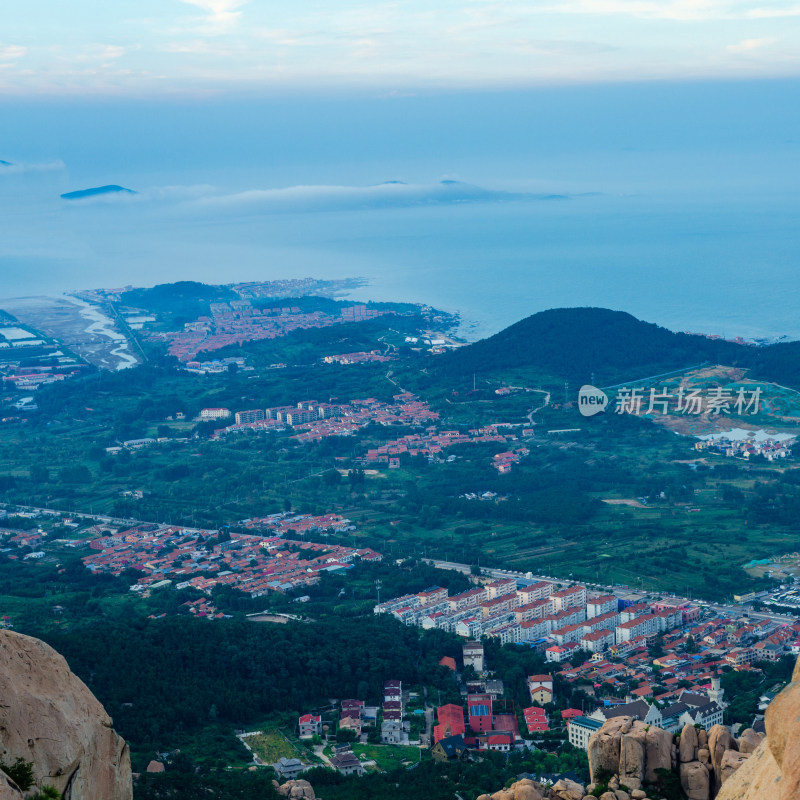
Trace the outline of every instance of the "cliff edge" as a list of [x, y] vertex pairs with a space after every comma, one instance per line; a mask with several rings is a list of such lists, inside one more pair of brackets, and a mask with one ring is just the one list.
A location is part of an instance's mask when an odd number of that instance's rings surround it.
[[[132, 783], [129, 749], [124, 741], [112, 728], [112, 720], [84, 683], [71, 672], [64, 658], [40, 640], [10, 631], [0, 629], [0, 760], [8, 764], [19, 758], [32, 762], [35, 786], [41, 788], [47, 785], [55, 787], [66, 800], [132, 800]], [[2, 786], [0, 797], [13, 797], [10, 787]]]
[[770, 704], [765, 715], [766, 737], [749, 757], [723, 785], [715, 800], [797, 800], [800, 796], [800, 659], [798, 659], [790, 682]]

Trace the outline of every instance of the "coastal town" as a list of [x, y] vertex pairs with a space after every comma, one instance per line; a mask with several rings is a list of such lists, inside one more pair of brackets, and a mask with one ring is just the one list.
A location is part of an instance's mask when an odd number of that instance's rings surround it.
[[223, 303], [211, 303], [209, 315], [200, 316], [197, 320], [185, 323], [181, 331], [152, 331], [147, 334], [149, 341], [166, 344], [168, 354], [183, 362], [193, 361], [200, 352], [212, 352], [229, 346], [285, 336], [295, 331], [328, 327], [333, 325], [368, 321], [392, 312], [373, 309], [361, 304], [343, 307], [335, 316], [321, 311], [303, 312], [298, 306], [280, 306], [260, 308], [246, 298]]

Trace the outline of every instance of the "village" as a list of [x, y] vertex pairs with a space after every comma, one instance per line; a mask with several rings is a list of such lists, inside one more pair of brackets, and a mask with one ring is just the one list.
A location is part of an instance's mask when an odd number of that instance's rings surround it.
[[381, 555], [371, 550], [283, 539], [282, 535], [289, 527], [303, 531], [337, 530], [348, 526], [349, 522], [333, 515], [315, 518], [282, 515], [249, 523], [254, 527], [273, 529], [270, 535], [232, 533], [215, 537], [214, 532], [151, 524], [145, 524], [92, 540], [87, 545], [98, 552], [82, 559], [89, 570], [118, 575], [129, 568], [145, 573], [130, 590], [142, 593], [174, 582], [175, 589], [191, 587], [209, 594], [215, 586], [230, 586], [254, 598], [263, 596], [272, 591], [284, 592], [317, 584], [321, 572], [348, 569], [356, 560], [380, 560]]
[[[296, 404], [264, 409], [252, 409], [233, 412], [227, 408], [202, 408], [198, 421], [234, 420], [233, 424], [214, 430], [212, 438], [219, 439], [234, 434], [253, 432], [293, 430], [291, 438], [303, 443], [318, 442], [330, 436], [348, 436], [370, 425], [419, 427], [425, 424], [438, 422], [439, 414], [420, 398], [406, 391], [393, 396], [391, 405], [372, 398], [357, 399], [346, 403], [321, 403], [317, 401], [301, 401]], [[421, 456], [434, 462], [445, 449], [462, 444], [493, 443], [502, 444], [517, 442], [519, 437], [503, 424], [490, 424], [463, 432], [459, 430], [441, 430], [434, 424], [425, 428], [423, 432], [409, 434], [368, 449], [357, 461], [360, 466], [375, 464], [398, 469], [403, 456]], [[492, 466], [501, 474], [511, 471], [512, 467], [531, 452], [526, 446], [493, 455]]]

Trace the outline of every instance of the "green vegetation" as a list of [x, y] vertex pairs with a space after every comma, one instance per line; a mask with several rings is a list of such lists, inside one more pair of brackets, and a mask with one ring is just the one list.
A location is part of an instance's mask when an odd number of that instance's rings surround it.
[[277, 729], [273, 729], [247, 736], [245, 740], [247, 745], [260, 760], [266, 764], [274, 763], [283, 757], [288, 758], [299, 758], [304, 761], [308, 760], [308, 752], [298, 748], [288, 740], [282, 732]]
[[173, 283], [157, 285], [151, 288], [141, 288], [123, 292], [121, 296], [121, 306], [146, 310], [158, 314], [160, 318], [160, 327], [170, 330], [176, 330], [182, 327], [184, 323], [196, 320], [200, 316], [209, 314], [211, 303], [222, 302], [239, 299], [239, 295], [229, 288], [222, 286], [213, 286], [193, 281], [181, 281]]

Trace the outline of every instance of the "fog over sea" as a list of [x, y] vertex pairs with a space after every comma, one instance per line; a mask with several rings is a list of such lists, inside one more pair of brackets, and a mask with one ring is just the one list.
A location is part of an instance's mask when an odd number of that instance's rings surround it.
[[[800, 338], [800, 196], [800, 107], [797, 81], [567, 87], [524, 91], [402, 95], [240, 96], [154, 100], [65, 98], [60, 100], [3, 99], [0, 111], [0, 173], [0, 297], [59, 293], [69, 289], [152, 284], [187, 279], [216, 283], [294, 277], [365, 277], [370, 284], [350, 295], [357, 299], [421, 301], [462, 315], [464, 334], [471, 338], [492, 333], [528, 315], [550, 307], [592, 305], [621, 309], [671, 328], [732, 336]], [[123, 185], [139, 194], [74, 201], [62, 200], [59, 194], [107, 184]]]

